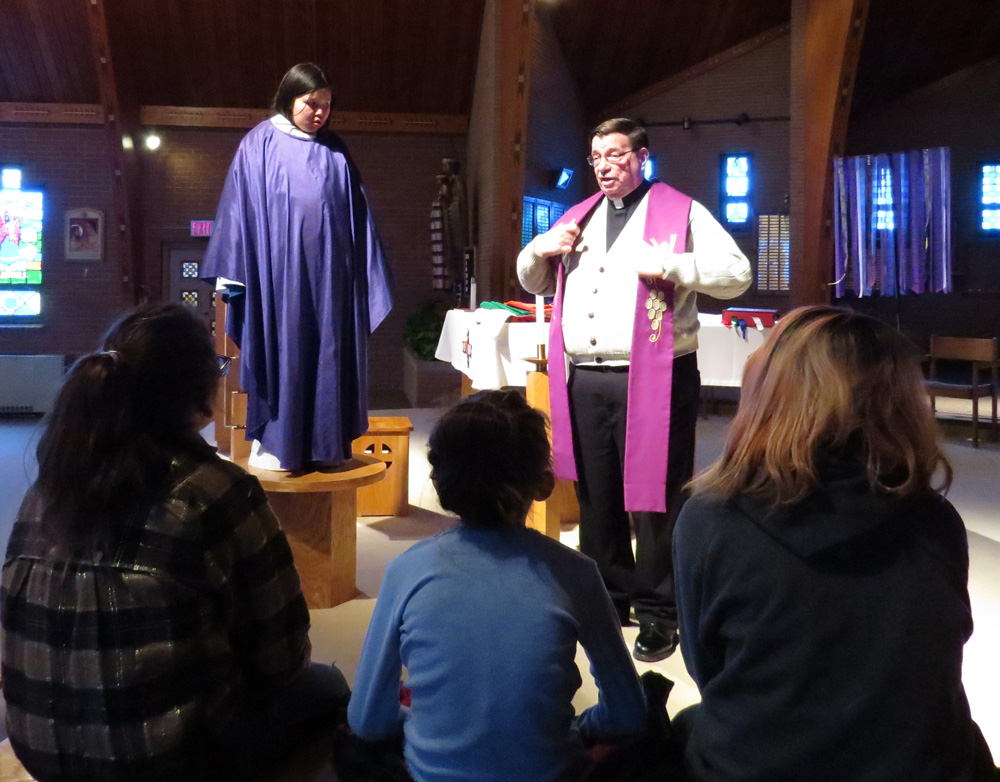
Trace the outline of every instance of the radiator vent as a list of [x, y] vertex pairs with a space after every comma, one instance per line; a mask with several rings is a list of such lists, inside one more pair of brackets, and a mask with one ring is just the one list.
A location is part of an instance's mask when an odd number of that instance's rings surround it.
[[63, 378], [64, 357], [60, 355], [0, 355], [0, 415], [23, 415], [49, 412], [52, 408]]

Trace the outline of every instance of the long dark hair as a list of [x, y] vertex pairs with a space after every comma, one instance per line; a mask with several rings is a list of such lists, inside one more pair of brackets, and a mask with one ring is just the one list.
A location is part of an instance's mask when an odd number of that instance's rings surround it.
[[205, 323], [187, 307], [177, 304], [146, 304], [121, 317], [106, 332], [100, 350], [79, 359], [70, 370], [47, 421], [37, 449], [39, 473], [35, 486], [45, 507], [45, 523], [64, 540], [77, 538], [82, 534], [97, 538], [114, 531], [128, 513], [156, 501], [170, 484], [172, 461], [178, 454], [211, 452], [194, 430], [199, 414], [210, 415], [219, 372], [214, 346]]
[[[821, 484], [816, 460], [824, 453], [851, 452], [865, 466], [872, 491], [906, 497], [936, 489], [945, 491], [952, 480], [951, 467], [937, 440], [937, 425], [923, 392], [923, 380], [914, 346], [887, 325], [867, 316], [832, 306], [801, 307], [784, 316], [766, 343], [750, 356], [745, 370], [740, 403], [720, 458], [692, 482], [693, 490], [727, 498], [749, 493], [781, 506], [801, 501]], [[936, 472], [941, 471], [940, 485], [931, 486]]]
[[313, 63], [306, 62], [297, 64], [288, 70], [283, 77], [272, 100], [272, 109], [292, 122], [293, 105], [296, 98], [302, 95], [314, 92], [321, 89], [332, 89], [330, 82], [321, 68]]

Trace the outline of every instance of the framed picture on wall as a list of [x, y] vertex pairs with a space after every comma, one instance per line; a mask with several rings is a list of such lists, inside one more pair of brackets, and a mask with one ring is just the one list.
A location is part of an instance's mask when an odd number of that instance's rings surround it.
[[65, 260], [70, 261], [103, 261], [104, 229], [104, 214], [101, 210], [86, 208], [79, 208], [66, 211], [65, 230]]

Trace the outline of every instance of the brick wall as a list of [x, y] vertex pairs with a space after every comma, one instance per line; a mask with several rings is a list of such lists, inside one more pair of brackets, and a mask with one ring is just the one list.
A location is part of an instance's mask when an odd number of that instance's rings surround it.
[[[22, 168], [22, 188], [44, 190], [43, 261], [43, 325], [35, 328], [9, 328], [0, 326], [0, 353], [30, 354], [35, 353], [77, 354], [92, 351], [107, 323], [123, 308], [117, 262], [122, 244], [114, 224], [110, 161], [104, 131], [99, 127], [82, 128], [46, 125], [0, 125], [0, 166]], [[105, 249], [103, 262], [67, 262], [64, 257], [65, 211], [80, 207], [97, 208], [105, 213]]]
[[[101, 208], [110, 218], [112, 210], [110, 163], [103, 132], [100, 128], [0, 126], [0, 163], [23, 167], [25, 187], [43, 186], [46, 194], [44, 293], [44, 325], [39, 328], [0, 329], [0, 352], [78, 354], [92, 350], [107, 323], [123, 308], [115, 262], [69, 263], [63, 259], [62, 221], [65, 209], [82, 206]], [[396, 308], [371, 339], [370, 384], [373, 399], [402, 399], [402, 328], [406, 318], [431, 296], [429, 209], [438, 189], [436, 178], [442, 157], [465, 158], [465, 136], [345, 134], [345, 139], [362, 174], [396, 281]], [[175, 128], [162, 130], [163, 145], [156, 153], [142, 152], [140, 192], [144, 238], [142, 265], [143, 278], [154, 300], [163, 297], [163, 246], [172, 242], [190, 242], [189, 220], [213, 218], [224, 178], [243, 131]], [[109, 225], [106, 258], [113, 258], [120, 243]]]
[[[563, 56], [546, 7], [537, 4], [538, 22], [533, 29], [528, 131], [526, 141], [525, 195], [571, 205], [594, 191], [592, 170], [586, 165], [585, 158], [589, 151], [587, 134], [589, 130], [576, 87]], [[553, 172], [570, 167], [575, 173], [567, 189], [553, 188]]]
[[498, 142], [499, 129], [494, 104], [497, 74], [496, 19], [496, 0], [486, 0], [483, 16], [468, 139], [468, 166], [467, 191], [470, 207], [470, 240], [477, 250], [475, 275], [477, 282], [477, 298], [481, 301], [490, 299], [490, 265], [498, 240], [498, 227], [496, 223], [496, 189], [494, 160]]
[[[627, 114], [648, 123], [682, 121], [686, 116], [696, 121], [690, 130], [679, 127], [649, 127], [650, 151], [655, 161], [657, 177], [693, 197], [718, 217], [720, 194], [720, 158], [723, 154], [749, 152], [753, 159], [753, 208], [758, 215], [787, 212], [786, 200], [789, 189], [789, 123], [785, 121], [702, 125], [697, 120], [730, 118], [746, 112], [750, 117], [782, 117], [790, 115], [790, 36], [786, 35], [746, 54], [645, 101], [631, 109]], [[737, 300], [741, 305], [774, 308], [787, 307], [787, 295], [757, 294], [752, 289]], [[755, 263], [757, 252], [756, 229], [734, 236], [742, 251]], [[718, 312], [734, 303], [699, 297], [699, 309]]]

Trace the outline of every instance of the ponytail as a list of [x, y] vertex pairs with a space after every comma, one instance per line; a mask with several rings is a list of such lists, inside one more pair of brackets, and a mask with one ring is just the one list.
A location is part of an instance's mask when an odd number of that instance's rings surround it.
[[218, 375], [214, 349], [204, 323], [186, 308], [176, 305], [145, 305], [116, 323], [109, 331], [102, 350], [80, 358], [70, 370], [59, 393], [37, 448], [39, 471], [36, 487], [44, 503], [46, 524], [64, 541], [81, 538], [111, 540], [128, 514], [155, 502], [170, 485], [171, 462], [182, 451], [206, 453], [208, 448], [193, 431], [197, 414], [210, 410]]

